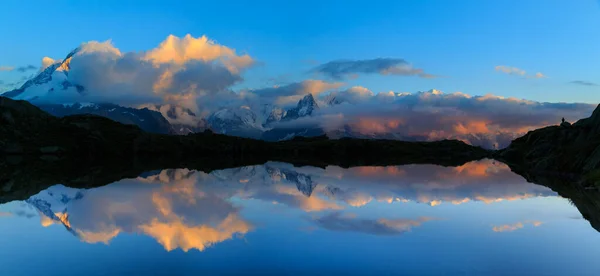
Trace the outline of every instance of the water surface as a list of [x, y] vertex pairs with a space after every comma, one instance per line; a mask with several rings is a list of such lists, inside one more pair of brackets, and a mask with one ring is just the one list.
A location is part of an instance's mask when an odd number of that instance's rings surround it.
[[528, 183], [501, 164], [488, 159], [455, 167], [422, 165], [340, 168], [295, 167], [290, 164], [271, 162], [261, 165], [227, 169], [206, 173], [183, 168], [149, 172], [133, 179], [124, 179], [105, 186], [89, 189], [76, 189], [57, 184], [23, 201], [14, 201], [0, 205], [0, 265], [3, 275], [110, 275], [147, 273], [155, 275], [242, 274], [332, 274], [483, 275], [596, 275], [600, 268], [600, 235], [569, 201], [544, 186]]

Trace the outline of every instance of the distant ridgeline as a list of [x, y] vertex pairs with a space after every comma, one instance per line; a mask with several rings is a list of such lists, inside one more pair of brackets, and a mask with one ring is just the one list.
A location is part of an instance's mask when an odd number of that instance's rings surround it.
[[184, 135], [176, 135], [149, 133], [134, 125], [122, 124], [103, 117], [89, 114], [58, 117], [53, 116], [26, 101], [16, 101], [0, 96], [0, 153], [16, 155], [55, 155], [91, 159], [120, 157], [125, 158], [142, 155], [154, 155], [166, 159], [176, 159], [212, 155], [225, 155], [239, 157], [255, 156], [264, 159], [290, 162], [317, 161], [323, 164], [335, 164], [370, 163], [383, 165], [387, 164], [428, 163], [444, 165], [453, 165], [490, 156], [490, 151], [455, 140], [446, 140], [434, 142], [415, 142], [343, 138], [335, 140], [329, 139], [325, 136], [306, 138], [298, 137], [288, 141], [273, 142], [216, 134], [209, 131]]
[[[263, 104], [251, 108], [244, 106], [223, 108], [201, 116], [184, 107], [170, 104], [156, 105], [149, 105], [139, 108], [126, 107], [110, 103], [94, 102], [76, 102], [65, 104], [50, 103], [54, 97], [61, 97], [86, 98], [90, 93], [85, 86], [74, 83], [69, 77], [71, 66], [70, 60], [80, 49], [75, 49], [64, 59], [45, 68], [31, 79], [18, 88], [0, 95], [16, 100], [26, 100], [52, 115], [59, 117], [74, 115], [92, 114], [108, 118], [120, 123], [137, 125], [143, 130], [150, 133], [186, 135], [190, 133], [204, 132], [207, 128], [216, 133], [268, 141], [280, 141], [292, 139], [296, 137], [315, 137], [324, 135], [335, 138], [347, 137], [369, 139], [388, 139], [410, 141], [429, 141], [427, 135], [407, 135], [396, 131], [382, 132], [362, 131], [359, 126], [344, 124], [326, 130], [313, 120], [303, 120], [317, 115], [323, 106], [319, 106], [313, 94], [307, 94], [294, 105], [286, 108], [272, 104]], [[328, 106], [337, 106], [345, 103], [344, 98], [331, 94], [320, 104]], [[493, 137], [482, 134], [468, 137], [479, 139], [488, 147], [498, 146]], [[503, 138], [504, 144], [509, 139]]]

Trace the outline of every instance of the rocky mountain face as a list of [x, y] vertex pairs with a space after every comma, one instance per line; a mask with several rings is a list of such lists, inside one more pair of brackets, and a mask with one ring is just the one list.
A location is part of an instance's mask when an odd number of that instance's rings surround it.
[[308, 94], [301, 99], [295, 107], [287, 110], [277, 109], [273, 109], [273, 111], [267, 120], [265, 126], [275, 126], [262, 133], [261, 139], [268, 141], [282, 141], [291, 139], [295, 137], [314, 137], [324, 135], [326, 134], [323, 129], [316, 127], [292, 127], [274, 124], [278, 122], [286, 122], [313, 115], [313, 113], [319, 109], [318, 105], [312, 94]]
[[580, 120], [573, 124], [566, 122], [554, 126], [550, 126], [532, 131], [521, 137], [515, 140], [505, 149], [501, 150], [496, 153], [496, 158], [509, 164], [526, 168], [526, 169], [538, 171], [549, 171], [571, 173], [588, 173], [600, 169], [600, 104], [594, 111], [591, 117]]
[[268, 114], [267, 118], [265, 122], [265, 126], [268, 126], [275, 122], [281, 121], [284, 116], [286, 115], [287, 111], [283, 109], [278, 107], [273, 107], [268, 113]]
[[158, 111], [152, 111], [146, 108], [140, 109], [124, 107], [112, 104], [84, 104], [76, 103], [71, 105], [59, 104], [46, 104], [38, 105], [39, 108], [54, 116], [61, 117], [72, 115], [92, 114], [108, 118], [115, 121], [123, 124], [127, 124], [139, 126], [143, 130], [150, 133], [173, 134], [174, 130], [167, 120]]
[[161, 114], [171, 125], [171, 133], [179, 135], [186, 135], [192, 133], [202, 132], [207, 129], [207, 124], [206, 119], [202, 118], [198, 118], [196, 114], [190, 109], [175, 105], [168, 104], [166, 105], [157, 105], [151, 106], [151, 110], [155, 110]]
[[238, 108], [232, 108], [222, 109], [209, 116], [206, 121], [209, 128], [213, 131], [217, 133], [235, 136], [253, 138], [259, 138], [263, 130], [263, 128], [258, 118], [256, 113], [249, 108], [243, 107]]
[[307, 197], [310, 197], [317, 185], [317, 183], [314, 183], [311, 176], [306, 174], [300, 173], [296, 171], [277, 167], [266, 165], [264, 166], [271, 179], [273, 178], [283, 179], [287, 181], [295, 184], [297, 188], [301, 193]]
[[287, 121], [297, 119], [303, 117], [312, 115], [314, 111], [320, 109], [312, 94], [308, 94], [300, 100], [295, 108], [290, 109], [282, 116], [281, 121]]

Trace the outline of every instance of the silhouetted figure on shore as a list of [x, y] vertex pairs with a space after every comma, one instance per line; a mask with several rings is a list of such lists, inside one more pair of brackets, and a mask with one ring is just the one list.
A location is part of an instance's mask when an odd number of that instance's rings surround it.
[[562, 123], [566, 122], [565, 121], [564, 116], [562, 119]]

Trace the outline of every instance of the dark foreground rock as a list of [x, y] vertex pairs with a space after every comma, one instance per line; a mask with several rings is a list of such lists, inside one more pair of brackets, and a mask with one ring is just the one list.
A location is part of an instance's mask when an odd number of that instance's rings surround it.
[[505, 163], [532, 171], [551, 171], [569, 173], [588, 174], [600, 168], [600, 105], [589, 118], [582, 119], [571, 125], [567, 121], [558, 126], [551, 126], [531, 131], [522, 137], [516, 139], [505, 149], [499, 151], [495, 154], [495, 158]]

